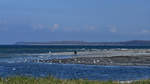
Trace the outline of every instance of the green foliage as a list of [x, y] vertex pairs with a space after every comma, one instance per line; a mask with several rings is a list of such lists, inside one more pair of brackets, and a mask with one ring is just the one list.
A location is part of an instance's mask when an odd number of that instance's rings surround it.
[[[97, 81], [83, 80], [82, 79], [76, 80], [64, 80], [58, 79], [51, 77], [39, 78], [27, 77], [23, 77], [15, 76], [17, 77], [13, 77], [3, 78], [5, 79], [0, 78], [0, 84], [129, 84], [129, 83], [122, 83], [111, 81]], [[142, 81], [137, 81], [130, 83], [130, 84], [150, 84], [150, 80], [140, 80]]]

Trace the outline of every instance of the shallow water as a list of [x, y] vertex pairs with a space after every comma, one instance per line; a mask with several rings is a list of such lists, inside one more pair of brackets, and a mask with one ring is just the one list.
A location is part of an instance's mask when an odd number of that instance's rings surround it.
[[[77, 79], [82, 78], [80, 79], [99, 80], [130, 80], [149, 79], [150, 77], [150, 67], [142, 66], [105, 66], [89, 65], [69, 64], [61, 64], [41, 63], [33, 63], [32, 60], [36, 59], [55, 59], [68, 58], [76, 56], [79, 56], [77, 55], [70, 54], [71, 51], [76, 50], [84, 52], [90, 49], [92, 52], [92, 48], [94, 50], [98, 50], [105, 49], [105, 46], [104, 48], [98, 47], [98, 48], [84, 47], [78, 46], [80, 47], [59, 47], [41, 46], [43, 47], [33, 46], [35, 47], [27, 46], [0, 46], [0, 77], [16, 76], [17, 75], [25, 76], [44, 77], [50, 75], [51, 75], [58, 78], [67, 79]], [[51, 51], [56, 54], [49, 54], [48, 51], [51, 50]], [[118, 49], [118, 47], [117, 47], [113, 49]], [[130, 46], [129, 50], [131, 48]], [[146, 49], [148, 49], [147, 46]], [[80, 53], [83, 54], [85, 53]]]
[[138, 66], [139, 67], [131, 66], [102, 66], [86, 65], [68, 64], [52, 64], [34, 63], [1, 63], [0, 66], [0, 76], [3, 77], [14, 76], [18, 75], [25, 76], [44, 77], [50, 75], [51, 75], [58, 78], [67, 79], [80, 79], [78, 78], [93, 80], [131, 80], [146, 79], [150, 78], [150, 67]]

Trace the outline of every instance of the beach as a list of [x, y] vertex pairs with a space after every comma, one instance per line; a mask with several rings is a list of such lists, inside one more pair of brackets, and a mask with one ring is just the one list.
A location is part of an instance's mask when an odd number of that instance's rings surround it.
[[57, 79], [68, 79], [66, 80], [75, 79], [82, 79], [106, 81], [110, 80], [115, 81], [127, 81], [142, 80], [146, 80], [150, 78], [149, 74], [150, 74], [149, 60], [150, 58], [150, 47], [130, 47], [122, 46], [124, 47], [113, 46], [115, 47], [109, 46], [110, 47], [104, 46], [26, 46], [15, 45], [11, 46], [1, 46], [0, 49], [0, 77], [4, 78], [8, 77], [21, 76], [33, 77], [37, 78], [52, 76]]
[[[149, 66], [150, 64], [150, 54], [149, 52], [150, 50], [146, 49], [131, 49], [127, 50], [123, 49], [124, 50], [115, 49], [117, 50], [103, 50], [89, 51], [79, 52], [78, 55], [73, 55], [73, 53], [69, 52], [70, 53], [62, 53], [60, 54], [71, 55], [71, 53], [73, 56], [69, 58], [60, 58], [50, 59], [46, 59], [43, 60], [41, 59], [37, 61], [40, 62], [50, 63], [69, 64], [78, 64], [95, 65], [107, 65], [111, 66], [109, 65], [115, 66], [113, 65], [122, 66]], [[34, 60], [35, 63], [37, 60]], [[57, 54], [58, 55], [61, 53]]]
[[135, 57], [131, 56], [115, 56], [111, 57], [81, 57], [73, 58], [61, 59], [57, 59], [43, 60], [39, 60], [39, 62], [54, 63], [70, 64], [79, 64], [94, 65], [110, 65], [108, 66], [112, 65], [115, 66], [113, 65], [122, 66], [149, 66], [150, 64], [150, 56], [133, 56]]

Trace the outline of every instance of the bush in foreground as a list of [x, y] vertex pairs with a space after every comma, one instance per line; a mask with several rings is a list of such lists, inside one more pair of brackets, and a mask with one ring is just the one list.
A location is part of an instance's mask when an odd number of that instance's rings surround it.
[[[78, 79], [80, 80], [65, 80], [57, 79], [52, 77], [40, 78], [26, 77], [11, 77], [7, 78], [3, 78], [5, 79], [0, 78], [0, 84], [130, 84], [128, 83], [122, 83], [110, 81], [102, 82], [104, 81], [96, 81], [84, 80]], [[150, 84], [150, 80], [145, 80], [141, 81], [138, 81], [130, 83], [131, 84]]]

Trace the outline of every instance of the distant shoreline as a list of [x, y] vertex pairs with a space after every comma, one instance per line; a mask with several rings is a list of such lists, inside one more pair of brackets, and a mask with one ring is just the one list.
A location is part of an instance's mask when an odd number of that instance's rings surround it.
[[148, 41], [144, 40], [134, 40], [130, 41], [118, 42], [91, 42], [77, 41], [57, 41], [43, 42], [17, 42], [13, 45], [46, 45], [57, 46], [55, 45], [60, 46], [71, 46], [69, 45], [76, 46], [150, 46], [150, 41], [146, 40]]

